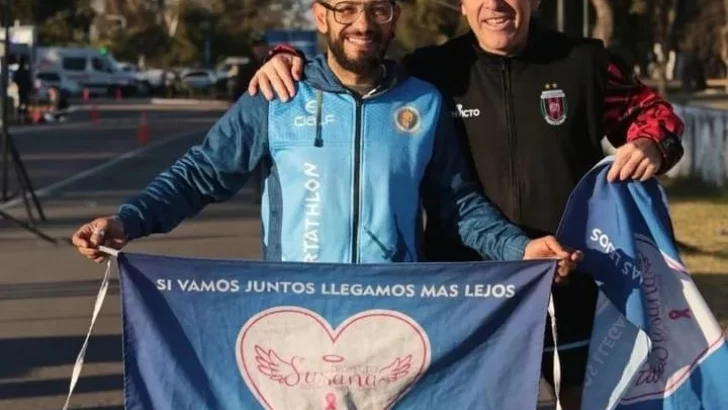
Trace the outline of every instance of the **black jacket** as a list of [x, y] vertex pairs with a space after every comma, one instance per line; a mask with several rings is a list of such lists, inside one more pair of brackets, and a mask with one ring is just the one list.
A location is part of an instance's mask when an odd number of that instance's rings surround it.
[[[426, 47], [405, 58], [404, 63], [410, 74], [435, 84], [452, 103], [450, 108], [472, 159], [470, 165], [484, 192], [508, 218], [518, 224], [532, 237], [555, 233], [569, 195], [582, 176], [604, 156], [601, 141], [605, 134], [615, 147], [641, 136], [657, 141], [663, 153], [663, 171], [675, 164], [683, 153], [679, 139], [683, 124], [662, 99], [627, 73], [628, 69], [618, 64], [599, 41], [569, 38], [561, 33], [532, 24], [526, 49], [518, 57], [506, 58], [481, 51], [472, 32], [438, 46]], [[462, 245], [454, 234], [432, 223], [428, 223], [425, 237], [428, 260], [477, 260], [480, 256]]]

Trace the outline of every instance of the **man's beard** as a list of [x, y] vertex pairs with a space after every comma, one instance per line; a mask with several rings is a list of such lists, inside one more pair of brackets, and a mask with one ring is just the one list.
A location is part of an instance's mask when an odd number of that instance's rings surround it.
[[[346, 35], [340, 34], [339, 39], [334, 39], [329, 33], [328, 40], [328, 46], [335, 59], [340, 66], [346, 70], [359, 75], [367, 75], [372, 73], [379, 69], [389, 44], [389, 38], [383, 39], [382, 33], [370, 32], [363, 34], [370, 38], [375, 46], [374, 50], [355, 59], [348, 57], [344, 49], [344, 44]], [[348, 35], [358, 35], [361, 33], [350, 33]]]

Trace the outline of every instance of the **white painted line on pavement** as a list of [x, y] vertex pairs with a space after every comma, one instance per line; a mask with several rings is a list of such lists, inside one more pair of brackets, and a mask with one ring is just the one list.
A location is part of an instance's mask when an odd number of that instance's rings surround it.
[[[101, 126], [110, 125], [127, 125], [132, 126], [140, 121], [140, 116], [128, 116], [130, 117], [106, 118], [102, 118], [95, 121], [89, 120], [52, 123], [37, 125], [25, 125], [17, 127], [10, 127], [9, 132], [12, 135], [23, 135], [41, 133], [46, 133], [54, 131], [66, 131], [77, 130], [82, 128], [92, 130]], [[148, 114], [148, 120], [151, 125], [153, 121], [160, 120], [166, 120], [176, 118], [189, 118], [188, 112], [162, 112], [158, 113]], [[206, 114], [212, 112], [211, 110], [201, 110], [199, 114]]]
[[219, 107], [226, 107], [230, 106], [230, 102], [226, 100], [217, 100], [195, 99], [181, 99], [159, 98], [152, 98], [149, 102], [153, 105], [205, 105]]
[[[68, 178], [36, 190], [35, 193], [38, 198], [43, 198], [66, 186], [88, 177], [95, 175], [117, 164], [129, 159], [139, 156], [148, 151], [171, 142], [199, 133], [205, 133], [210, 127], [205, 127], [172, 135], [131, 151], [125, 153], [108, 161], [74, 175]], [[7, 210], [22, 204], [24, 200], [20, 197], [7, 202], [0, 204], [0, 210]]]

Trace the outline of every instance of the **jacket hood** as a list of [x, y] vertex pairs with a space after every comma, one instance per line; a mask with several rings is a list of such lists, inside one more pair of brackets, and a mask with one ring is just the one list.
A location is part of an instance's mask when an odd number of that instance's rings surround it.
[[[327, 61], [327, 53], [322, 53], [307, 62], [304, 68], [305, 81], [312, 85], [312, 86], [325, 92], [347, 92], [347, 89], [341, 82], [331, 69]], [[392, 88], [406, 79], [407, 75], [402, 65], [394, 61], [385, 59], [383, 63], [385, 67], [385, 77], [384, 82], [379, 86], [379, 91], [384, 91]]]

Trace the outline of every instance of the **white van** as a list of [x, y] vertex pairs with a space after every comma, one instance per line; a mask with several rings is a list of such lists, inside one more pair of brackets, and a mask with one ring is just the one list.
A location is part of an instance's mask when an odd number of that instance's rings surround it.
[[47, 47], [40, 47], [36, 49], [35, 60], [33, 67], [36, 72], [54, 71], [79, 83], [83, 87], [88, 89], [92, 95], [114, 95], [118, 87], [126, 96], [136, 92], [136, 81], [134, 77], [122, 71], [117, 70], [113, 60], [106, 54], [95, 48]]

